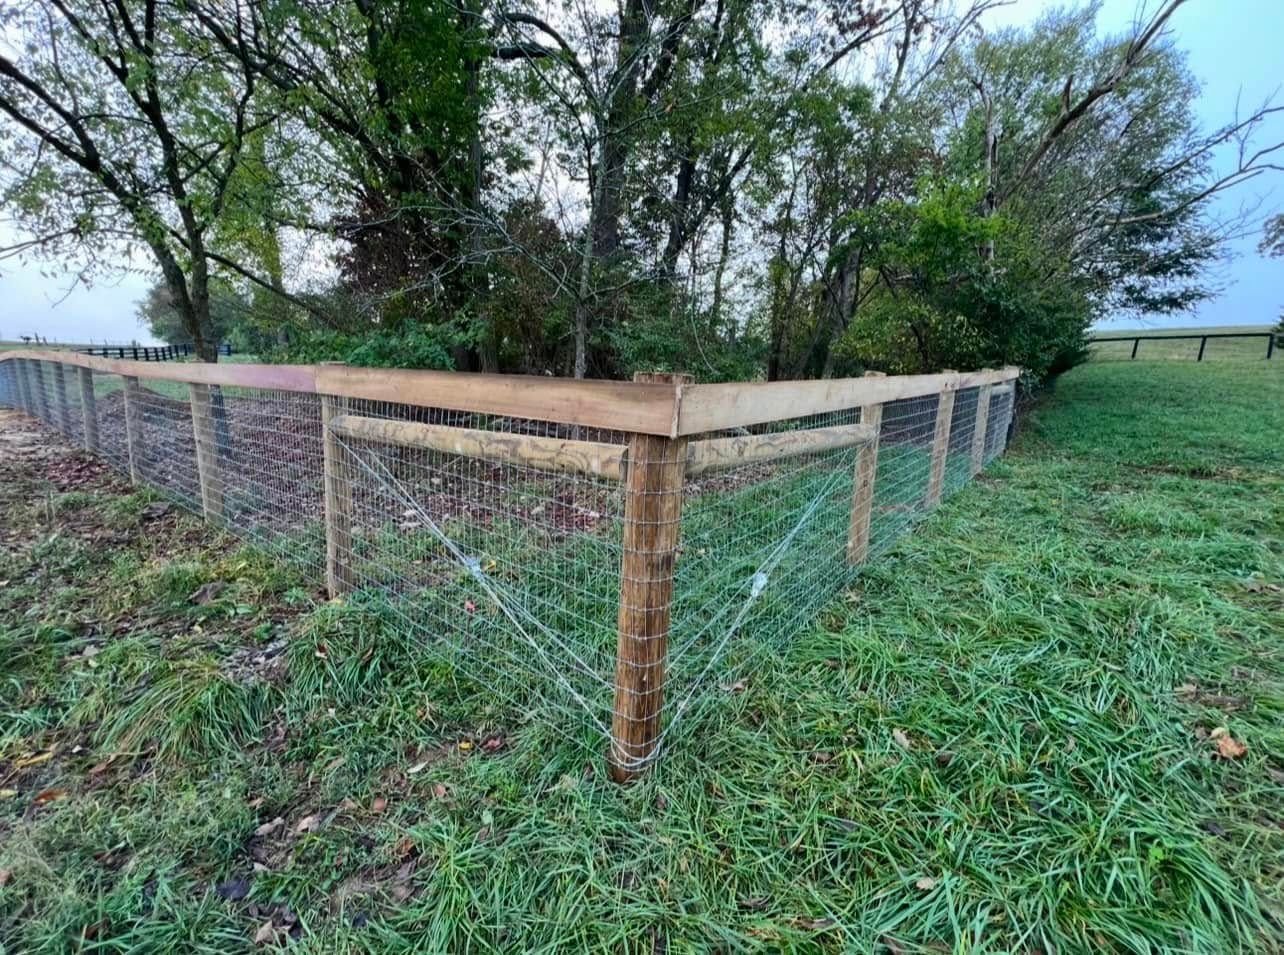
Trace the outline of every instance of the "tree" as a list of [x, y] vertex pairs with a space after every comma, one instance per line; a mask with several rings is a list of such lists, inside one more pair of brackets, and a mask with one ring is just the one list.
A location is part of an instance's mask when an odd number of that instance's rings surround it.
[[0, 111], [9, 121], [8, 134], [0, 144], [4, 202], [31, 237], [6, 251], [13, 253], [39, 247], [42, 253], [82, 259], [87, 269], [109, 268], [145, 247], [162, 276], [172, 302], [201, 360], [218, 360], [210, 312], [211, 270], [218, 254], [210, 246], [211, 231], [228, 212], [231, 186], [245, 155], [246, 141], [273, 121], [259, 95], [254, 75], [209, 43], [186, 4], [169, 0], [120, 0], [102, 4], [79, 0], [34, 0], [5, 13], [4, 28], [24, 37], [17, 56], [0, 55]]

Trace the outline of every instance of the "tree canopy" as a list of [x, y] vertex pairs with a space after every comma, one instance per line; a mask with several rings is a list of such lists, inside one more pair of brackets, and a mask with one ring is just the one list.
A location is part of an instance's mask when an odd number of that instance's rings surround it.
[[65, 256], [86, 271], [148, 267], [161, 278], [143, 312], [214, 360], [213, 343], [234, 333], [269, 355], [615, 378], [640, 369], [682, 369], [703, 378], [787, 378], [1016, 363], [1044, 375], [1077, 360], [1093, 319], [1123, 308], [1151, 314], [1186, 309], [1211, 293], [1206, 271], [1239, 223], [1216, 218], [1212, 198], [1276, 166], [1281, 144], [1253, 142], [1277, 108], [1268, 105], [1213, 130], [1200, 128], [1190, 106], [1198, 87], [1167, 32], [1182, 0], [1165, 0], [1125, 36], [1099, 36], [1092, 5], [1050, 13], [1025, 29], [985, 30], [991, 0], [797, 0], [786, 5], [758, 0], [513, 0], [183, 0], [28, 0], [2, 14], [15, 43], [0, 54], [0, 199], [24, 236], [9, 252]]

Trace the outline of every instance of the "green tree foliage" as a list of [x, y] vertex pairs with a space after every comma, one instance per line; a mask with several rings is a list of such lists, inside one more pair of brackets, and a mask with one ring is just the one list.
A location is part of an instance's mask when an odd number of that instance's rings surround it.
[[1271, 168], [1278, 146], [1247, 145], [1277, 108], [1268, 106], [1213, 131], [1200, 130], [1191, 107], [1197, 89], [1180, 52], [1164, 38], [1183, 0], [1164, 0], [1125, 37], [1099, 37], [1094, 5], [1052, 12], [1027, 29], [986, 30], [992, 0], [797, 0], [622, 0], [617, 4], [418, 0], [132, 0], [107, 6], [35, 0], [5, 19], [24, 54], [0, 61], [4, 202], [44, 249], [122, 265], [136, 245], [148, 248], [191, 335], [214, 339], [219, 283], [246, 308], [234, 327], [280, 356], [613, 378], [646, 368], [680, 368], [704, 378], [790, 378], [1017, 363], [1039, 376], [1074, 363], [1093, 320], [1124, 309], [1155, 315], [1189, 308], [1212, 292], [1203, 276], [1234, 226], [1209, 214], [1212, 197]]

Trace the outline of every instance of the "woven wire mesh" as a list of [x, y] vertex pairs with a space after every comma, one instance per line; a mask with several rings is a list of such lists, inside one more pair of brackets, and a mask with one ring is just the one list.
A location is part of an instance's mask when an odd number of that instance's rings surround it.
[[[1010, 385], [885, 402], [870, 418], [858, 407], [694, 437], [693, 442], [727, 438], [777, 438], [837, 431], [861, 436], [829, 447], [700, 472], [680, 480], [680, 512], [641, 508], [630, 519], [625, 484], [611, 470], [562, 470], [480, 450], [376, 434], [381, 426], [433, 425], [439, 433], [594, 442], [609, 455], [629, 448], [629, 435], [525, 419], [283, 391], [123, 380], [119, 376], [67, 368], [60, 377], [48, 362], [0, 362], [0, 400], [22, 404], [76, 442], [85, 441], [85, 395], [92, 395], [91, 419], [97, 450], [115, 467], [163, 490], [184, 505], [308, 568], [319, 584], [328, 572], [349, 603], [365, 608], [435, 652], [482, 706], [504, 700], [526, 718], [543, 713], [558, 730], [580, 739], [612, 736], [612, 719], [647, 719], [637, 763], [657, 757], [665, 739], [717, 685], [734, 687], [763, 657], [799, 631], [860, 572], [1005, 447], [1015, 393]], [[619, 681], [616, 647], [630, 610], [635, 612], [627, 639], [667, 641], [667, 653], [646, 651], [621, 666], [648, 670]], [[650, 632], [650, 606], [621, 606], [622, 593], [665, 594], [672, 578], [668, 634]], [[664, 717], [636, 717], [624, 684], [634, 696], [664, 693]], [[685, 469], [691, 448], [659, 441], [682, 459], [650, 461], [648, 467]], [[864, 481], [869, 490], [860, 547], [854, 518]], [[644, 548], [672, 539], [672, 557], [654, 562]], [[979, 441], [975, 430], [982, 395], [989, 395], [987, 428]], [[638, 531], [637, 513], [652, 515], [653, 534]], [[877, 450], [865, 439], [877, 420]], [[374, 423], [374, 430], [351, 429], [351, 422]]]

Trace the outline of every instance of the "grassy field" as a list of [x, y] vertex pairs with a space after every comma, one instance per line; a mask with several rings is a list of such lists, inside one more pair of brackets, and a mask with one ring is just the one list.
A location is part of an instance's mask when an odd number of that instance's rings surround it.
[[624, 790], [604, 780], [601, 755], [573, 747], [539, 723], [476, 693], [406, 636], [356, 607], [325, 603], [312, 584], [111, 476], [9, 418], [0, 427], [0, 951], [225, 952], [288, 944], [297, 952], [525, 951], [1272, 952], [1284, 942], [1284, 363], [1092, 364], [1068, 374], [1028, 417], [1014, 449], [881, 560], [786, 648], [703, 713], [651, 776]]
[[[1141, 335], [1143, 339], [1138, 348], [1136, 360], [1194, 360], [1199, 356], [1200, 338], [1173, 339], [1153, 341], [1143, 340], [1147, 336], [1170, 335], [1189, 335], [1246, 333], [1263, 334], [1272, 331], [1273, 324], [1248, 325], [1104, 330], [1093, 333], [1094, 339], [1120, 339], [1115, 341], [1095, 340], [1090, 346], [1090, 352], [1094, 360], [1132, 360], [1133, 335]], [[1253, 338], [1209, 339], [1205, 348], [1204, 361], [1265, 359], [1267, 343], [1266, 338]], [[1277, 342], [1276, 357], [1284, 358], [1284, 349]]]

